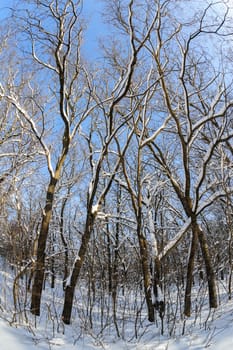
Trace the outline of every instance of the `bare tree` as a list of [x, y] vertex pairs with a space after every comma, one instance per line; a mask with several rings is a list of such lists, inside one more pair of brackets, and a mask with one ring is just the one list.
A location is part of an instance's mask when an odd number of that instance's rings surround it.
[[[92, 109], [90, 98], [86, 100], [83, 96], [85, 92], [82, 75], [83, 71], [80, 55], [80, 48], [82, 27], [79, 15], [81, 1], [73, 1], [50, 1], [32, 2], [33, 10], [26, 10], [25, 18], [22, 14], [24, 33], [31, 38], [31, 52], [33, 61], [40, 69], [39, 73], [48, 79], [47, 89], [48, 94], [44, 101], [39, 101], [36, 89], [32, 86], [32, 82], [28, 82], [28, 89], [31, 93], [26, 100], [17, 95], [13, 88], [8, 89], [1, 85], [1, 96], [13, 105], [25, 125], [40, 145], [40, 149], [46, 159], [49, 178], [38, 243], [34, 280], [32, 291], [31, 312], [36, 315], [40, 315], [40, 307], [42, 288], [44, 276], [45, 250], [52, 213], [55, 193], [57, 184], [61, 176], [62, 169], [69, 150], [70, 145], [81, 123], [85, 119]], [[56, 138], [57, 150], [51, 142], [54, 136]], [[53, 136], [47, 137], [53, 130]], [[78, 109], [78, 102], [83, 107]], [[55, 123], [51, 131], [52, 122]], [[32, 115], [36, 113], [36, 118]]]
[[[192, 240], [187, 271], [187, 279], [185, 303], [185, 314], [190, 316], [191, 300], [191, 291], [194, 262], [198, 241], [200, 246], [205, 264], [209, 290], [210, 307], [217, 307], [217, 298], [215, 276], [206, 234], [201, 227], [198, 216], [218, 198], [223, 195], [218, 179], [214, 177], [210, 179], [211, 162], [219, 144], [227, 142], [232, 138], [232, 122], [228, 116], [232, 106], [232, 100], [226, 86], [225, 75], [216, 73], [214, 61], [213, 65], [201, 61], [200, 56], [204, 57], [208, 54], [202, 46], [203, 35], [220, 35], [225, 22], [226, 11], [221, 20], [215, 24], [213, 29], [208, 15], [214, 5], [211, 5], [204, 9], [197, 23], [197, 29], [188, 34], [185, 25], [175, 23], [174, 28], [164, 35], [163, 30], [168, 17], [163, 16], [164, 9], [169, 12], [169, 2], [159, 9], [158, 25], [155, 31], [155, 40], [150, 42], [148, 49], [154, 59], [158, 74], [163, 108], [161, 112], [170, 116], [170, 120], [164, 134], [170, 142], [164, 150], [158, 142], [151, 141], [148, 145], [155, 159], [167, 176], [176, 194], [179, 199], [188, 218], [184, 232], [191, 226], [192, 232]], [[176, 69], [170, 69], [176, 57], [167, 51], [172, 47], [174, 53], [177, 49]], [[164, 256], [173, 245], [177, 243], [180, 237], [178, 233], [176, 239], [160, 256]], [[200, 39], [200, 52], [195, 52], [195, 44]], [[176, 153], [173, 158], [168, 155], [174, 153], [174, 148]], [[216, 193], [211, 195], [214, 188]], [[209, 75], [204, 75], [206, 70]]]
[[[74, 269], [66, 289], [65, 300], [63, 311], [63, 321], [68, 324], [70, 323], [71, 312], [74, 294], [74, 289], [77, 282], [95, 220], [103, 203], [121, 163], [121, 160], [124, 156], [134, 132], [134, 125], [128, 127], [140, 101], [140, 96], [139, 101], [131, 102], [128, 96], [130, 94], [138, 94], [139, 86], [144, 86], [140, 81], [138, 85], [134, 86], [134, 76], [136, 75], [138, 63], [138, 58], [143, 48], [145, 43], [149, 38], [156, 19], [156, 14], [147, 25], [139, 42], [136, 41], [136, 35], [133, 20], [133, 7], [134, 1], [131, 1], [126, 8], [126, 21], [125, 25], [127, 29], [128, 44], [130, 49], [128, 59], [124, 67], [118, 64], [117, 56], [111, 56], [113, 63], [113, 69], [118, 72], [120, 71], [121, 75], [118, 81], [114, 83], [113, 87], [110, 91], [109, 97], [103, 99], [95, 96], [101, 103], [102, 108], [104, 112], [104, 117], [107, 128], [105, 129], [106, 134], [102, 136], [102, 144], [98, 159], [95, 163], [93, 156], [93, 146], [90, 137], [87, 138], [91, 155], [90, 161], [92, 172], [92, 178], [89, 186], [89, 190], [87, 198], [87, 213], [85, 227], [78, 256], [74, 265]], [[101, 171], [108, 154], [111, 153], [110, 147], [116, 142], [118, 146], [119, 155], [113, 162], [109, 176], [102, 191], [98, 195], [98, 189], [101, 176]], [[127, 136], [126, 141], [121, 142], [121, 147], [118, 140], [121, 134]], [[145, 93], [145, 88], [140, 92], [143, 96]], [[124, 101], [127, 101], [127, 108], [124, 107]]]

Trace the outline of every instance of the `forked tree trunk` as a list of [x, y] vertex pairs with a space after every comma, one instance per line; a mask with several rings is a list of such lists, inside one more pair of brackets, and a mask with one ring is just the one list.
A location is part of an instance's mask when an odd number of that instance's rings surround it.
[[197, 248], [197, 244], [199, 240], [199, 242], [205, 266], [206, 273], [208, 285], [209, 299], [209, 304], [210, 308], [215, 308], [218, 306], [217, 297], [216, 281], [210, 254], [208, 245], [206, 237], [204, 233], [197, 223], [195, 221], [192, 225], [193, 236], [189, 258], [187, 273], [187, 278], [185, 295], [185, 299], [184, 314], [190, 318], [191, 312], [191, 292], [193, 280], [193, 274], [195, 259], [195, 255]]
[[46, 198], [46, 204], [44, 210], [40, 231], [39, 238], [38, 236], [37, 259], [35, 264], [34, 273], [34, 280], [32, 288], [31, 305], [31, 313], [37, 316], [41, 315], [40, 314], [40, 308], [42, 291], [44, 278], [45, 266], [45, 253], [47, 237], [48, 237], [49, 226], [52, 214], [52, 209], [54, 197], [55, 189], [57, 181], [55, 178], [51, 178], [50, 183], [48, 187]]
[[188, 317], [192, 316], [191, 315], [191, 296], [193, 280], [193, 275], [195, 260], [195, 255], [197, 250], [198, 240], [197, 230], [193, 226], [192, 235], [192, 239], [189, 257], [187, 269], [186, 284], [185, 294], [184, 305], [184, 314]]
[[73, 270], [71, 273], [71, 275], [67, 285], [65, 289], [64, 305], [63, 306], [62, 319], [65, 324], [70, 324], [71, 322], [71, 316], [72, 312], [75, 289], [80, 273], [85, 257], [93, 227], [94, 223], [94, 218], [96, 217], [92, 214], [89, 214], [87, 218], [86, 226], [85, 231], [82, 237], [81, 245], [76, 259], [74, 265]]

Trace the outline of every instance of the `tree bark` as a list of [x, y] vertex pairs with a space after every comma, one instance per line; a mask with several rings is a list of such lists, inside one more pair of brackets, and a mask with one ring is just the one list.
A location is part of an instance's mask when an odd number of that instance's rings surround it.
[[[115, 237], [114, 248], [113, 258], [112, 275], [112, 294], [111, 292], [112, 298], [112, 304], [113, 320], [116, 330], [118, 338], [119, 336], [120, 338], [120, 334], [117, 322], [117, 296], [118, 276], [118, 270], [119, 256], [118, 258], [119, 250], [119, 243], [120, 227], [119, 220], [117, 220], [116, 225]], [[120, 210], [121, 196], [121, 188], [119, 184], [117, 184], [117, 214], [118, 218], [120, 217], [121, 209]]]
[[154, 308], [152, 301], [151, 290], [152, 286], [151, 275], [149, 267], [148, 251], [147, 242], [145, 238], [140, 231], [139, 233], [138, 231], [138, 236], [140, 251], [141, 262], [143, 275], [144, 287], [145, 296], [148, 312], [148, 319], [151, 323], [155, 321]]
[[[68, 198], [68, 194], [67, 196], [63, 202], [62, 204], [60, 216], [60, 223], [59, 227], [60, 235], [64, 249], [64, 253], [65, 257], [64, 262], [64, 268], [63, 285], [63, 289], [65, 292], [66, 285], [66, 281], [68, 277], [68, 266], [69, 262], [68, 249], [68, 244], [65, 238], [64, 233], [64, 214], [66, 203]], [[69, 190], [68, 193], [69, 195]]]
[[70, 282], [69, 280], [69, 285], [66, 286], [65, 291], [64, 304], [63, 306], [62, 319], [65, 324], [70, 324], [71, 322], [71, 318], [75, 288], [80, 274], [81, 268], [83, 264], [88, 246], [94, 223], [94, 218], [95, 218], [93, 214], [88, 214], [85, 230], [84, 235], [83, 233], [81, 244], [78, 255], [75, 262], [73, 270], [71, 273]]
[[30, 309], [32, 314], [39, 316], [40, 314], [40, 308], [42, 291], [44, 278], [45, 264], [45, 253], [47, 237], [48, 237], [49, 226], [52, 214], [52, 209], [54, 197], [55, 189], [57, 181], [56, 179], [52, 177], [49, 184], [46, 197], [46, 204], [44, 210], [40, 232], [38, 239], [37, 258], [35, 265], [34, 274], [34, 280], [32, 288], [31, 305]]
[[198, 240], [197, 231], [195, 227], [193, 227], [192, 234], [192, 239], [191, 246], [188, 263], [187, 270], [186, 285], [184, 303], [184, 314], [188, 317], [192, 316], [191, 315], [191, 295], [193, 280], [193, 273], [195, 262], [195, 255], [197, 250]]
[[206, 236], [202, 229], [198, 226], [198, 238], [200, 245], [203, 257], [205, 264], [206, 273], [207, 277], [209, 294], [209, 304], [210, 308], [217, 308], [218, 305], [217, 296], [216, 280], [211, 259], [211, 257]]
[[161, 279], [162, 281], [161, 274], [161, 262], [159, 258], [155, 256], [154, 260], [153, 283], [153, 290], [155, 298], [155, 302], [154, 306], [159, 313], [161, 320], [163, 319], [165, 311], [165, 308], [164, 297], [162, 301], [159, 291], [159, 288], [162, 292], [162, 286]]

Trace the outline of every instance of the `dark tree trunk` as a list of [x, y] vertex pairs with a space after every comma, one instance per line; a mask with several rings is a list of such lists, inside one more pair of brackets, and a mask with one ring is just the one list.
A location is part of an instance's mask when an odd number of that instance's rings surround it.
[[193, 275], [195, 260], [195, 255], [197, 250], [198, 240], [197, 231], [194, 225], [192, 232], [192, 239], [191, 246], [188, 263], [187, 269], [186, 284], [185, 294], [184, 307], [184, 314], [188, 317], [192, 316], [191, 315], [191, 295], [193, 280]]
[[111, 242], [110, 237], [109, 226], [107, 222], [107, 229], [106, 227], [107, 233], [107, 251], [108, 269], [108, 290], [110, 294], [112, 291], [112, 259], [111, 246]]
[[45, 253], [46, 245], [51, 217], [52, 213], [52, 208], [55, 190], [55, 185], [56, 187], [57, 180], [51, 177], [50, 183], [48, 187], [46, 198], [46, 204], [44, 210], [40, 232], [38, 239], [37, 255], [37, 259], [35, 264], [34, 275], [34, 280], [32, 288], [31, 305], [31, 313], [37, 316], [41, 315], [40, 314], [40, 310], [41, 298], [43, 286], [44, 279], [45, 263]]
[[209, 302], [210, 308], [217, 308], [218, 305], [217, 298], [216, 280], [211, 259], [211, 257], [206, 236], [202, 229], [198, 226], [198, 237], [203, 257], [205, 265], [206, 272], [208, 284], [209, 296]]
[[55, 287], [56, 276], [55, 259], [54, 255], [55, 251], [54, 246], [56, 241], [55, 234], [53, 231], [52, 238], [52, 245], [51, 250], [52, 256], [50, 260], [51, 268], [51, 288], [54, 289]]
[[[120, 337], [120, 334], [117, 322], [117, 296], [118, 276], [118, 265], [119, 261], [118, 257], [119, 251], [118, 253], [119, 247], [119, 241], [120, 227], [119, 220], [117, 220], [116, 225], [115, 239], [114, 246], [113, 260], [112, 275], [112, 300], [113, 310], [112, 308], [113, 315], [113, 319], [117, 334], [118, 337]], [[118, 183], [117, 188], [117, 216], [120, 217], [120, 212], [121, 212], [120, 208], [121, 198], [121, 189], [119, 184]]]
[[65, 291], [64, 304], [63, 306], [62, 319], [65, 324], [70, 324], [71, 322], [71, 318], [75, 288], [80, 274], [81, 268], [83, 264], [88, 246], [88, 245], [92, 231], [94, 222], [94, 215], [90, 214], [89, 214], [87, 218], [87, 221], [85, 231], [82, 237], [81, 245], [79, 251], [78, 256], [76, 259], [72, 273], [70, 278], [69, 285], [66, 286]]
[[[64, 233], [64, 214], [66, 203], [68, 198], [68, 194], [67, 196], [63, 202], [62, 205], [60, 217], [60, 235], [64, 248], [65, 251], [64, 252], [65, 258], [64, 263], [64, 267], [63, 286], [63, 290], [65, 290], [67, 278], [68, 278], [68, 266], [69, 262], [68, 249], [68, 244], [65, 238]], [[68, 193], [69, 195], [69, 192]]]
[[147, 242], [145, 238], [141, 233], [142, 232], [138, 232], [139, 238], [140, 255], [143, 275], [144, 289], [148, 313], [148, 319], [151, 323], [155, 321], [154, 306], [152, 302], [152, 298], [151, 291], [152, 286], [151, 275], [149, 265], [148, 251]]
[[154, 262], [154, 274], [153, 279], [154, 277], [153, 286], [153, 290], [155, 298], [155, 305], [154, 305], [156, 309], [159, 313], [161, 320], [163, 319], [165, 311], [165, 308], [164, 297], [162, 301], [160, 296], [159, 289], [162, 291], [161, 274], [161, 262], [158, 257], [155, 257]]

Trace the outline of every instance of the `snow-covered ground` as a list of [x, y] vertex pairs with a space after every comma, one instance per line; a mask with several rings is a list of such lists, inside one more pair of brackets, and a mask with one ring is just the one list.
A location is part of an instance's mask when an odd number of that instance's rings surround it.
[[158, 337], [157, 333], [153, 329], [153, 325], [149, 326], [147, 331], [142, 338], [138, 341], [127, 342], [122, 340], [115, 340], [110, 342], [106, 339], [95, 339], [95, 336], [87, 335], [83, 336], [76, 340], [69, 332], [69, 327], [66, 327], [65, 334], [57, 334], [53, 337], [49, 337], [41, 330], [36, 331], [26, 327], [18, 326], [17, 329], [14, 325], [10, 326], [7, 322], [2, 319], [0, 321], [0, 350], [9, 350], [13, 349], [20, 350], [45, 350], [50, 349], [55, 350], [59, 349], [70, 350], [78, 349], [79, 350], [95, 350], [99, 349], [114, 350], [178, 350], [184, 350], [188, 349], [197, 350], [202, 350], [206, 348], [213, 350], [233, 350], [233, 302], [230, 302], [217, 310], [213, 316], [214, 320], [207, 321], [206, 328], [201, 329], [197, 326], [187, 335], [169, 339]]
[[10, 326], [2, 320], [0, 322], [0, 350], [32, 350], [36, 349], [38, 350], [57, 349], [72, 350], [76, 349], [81, 350], [96, 350], [100, 349], [113, 350], [172, 350], [184, 350], [188, 349], [197, 350], [202, 350], [206, 348], [213, 350], [233, 350], [233, 304], [229, 303], [226, 307], [225, 312], [211, 323], [207, 330], [194, 329], [192, 333], [183, 337], [172, 339], [158, 339], [153, 332], [152, 327], [143, 338], [138, 342], [134, 341], [129, 343], [122, 340], [115, 341], [110, 343], [104, 340], [100, 341], [95, 340], [92, 336], [86, 336], [79, 339], [74, 343], [68, 334], [64, 335], [61, 334], [49, 339], [43, 336], [40, 332], [33, 334], [27, 329], [23, 329], [22, 327], [15, 328], [14, 326]]
[[28, 319], [25, 318], [24, 313], [14, 315], [14, 311], [12, 299], [12, 288], [13, 278], [11, 272], [7, 272], [0, 271], [0, 350], [68, 350], [96, 350], [100, 349], [111, 350], [201, 350], [205, 349], [216, 350], [233, 350], [233, 301], [228, 301], [226, 291], [221, 293], [221, 302], [218, 310], [213, 310], [209, 313], [208, 308], [204, 306], [202, 312], [197, 316], [187, 320], [185, 324], [185, 335], [181, 336], [184, 325], [184, 320], [180, 321], [180, 324], [175, 324], [175, 331], [173, 336], [169, 337], [168, 334], [161, 336], [158, 327], [154, 324], [148, 323], [145, 319], [139, 333], [138, 339], [134, 338], [135, 330], [135, 323], [125, 321], [125, 340], [117, 338], [114, 327], [110, 326], [108, 331], [101, 334], [97, 335], [94, 330], [80, 326], [80, 320], [78, 319], [69, 326], [64, 326], [60, 320], [52, 311], [52, 300], [59, 304], [59, 299], [56, 290], [51, 298], [51, 289], [44, 301], [45, 307], [41, 317], [37, 318], [35, 326], [35, 319], [27, 312]]

